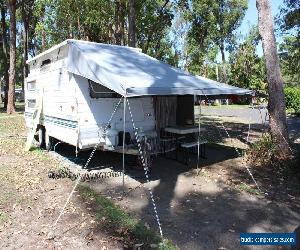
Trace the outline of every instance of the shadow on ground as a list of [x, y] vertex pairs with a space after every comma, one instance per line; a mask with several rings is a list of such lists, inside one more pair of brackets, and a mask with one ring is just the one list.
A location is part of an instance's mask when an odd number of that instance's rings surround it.
[[[182, 249], [241, 249], [239, 242], [239, 233], [244, 232], [292, 232], [300, 223], [300, 192], [300, 178], [298, 172], [285, 173], [280, 170], [268, 169], [250, 169], [263, 193], [255, 194], [257, 190], [245, 166], [247, 166], [237, 154], [234, 147], [238, 148], [239, 151], [245, 148], [245, 141], [248, 135], [249, 128], [247, 124], [228, 122], [216, 119], [206, 119], [202, 125], [207, 131], [202, 135], [210, 142], [217, 142], [224, 145], [209, 144], [207, 148], [207, 159], [201, 159], [199, 166], [200, 172], [196, 175], [196, 156], [194, 156], [191, 165], [187, 166], [177, 161], [160, 157], [156, 158], [154, 162], [149, 183], [145, 178], [143, 171], [126, 165], [125, 187], [123, 187], [121, 177], [101, 180], [88, 183], [92, 188], [103, 195], [112, 199], [129, 213], [141, 220], [152, 228], [158, 231], [158, 227], [148, 189], [152, 190], [165, 237], [171, 240]], [[122, 170], [122, 155], [109, 152], [97, 152], [91, 163], [89, 170], [107, 168]], [[77, 165], [83, 167], [91, 151], [82, 152], [75, 159], [74, 148], [62, 144], [57, 147], [58, 152], [63, 156], [68, 158]], [[250, 137], [250, 142], [254, 142], [267, 127], [262, 124], [251, 124]], [[125, 193], [124, 199], [118, 199]], [[247, 186], [248, 190], [240, 189]], [[266, 247], [265, 249], [275, 249]], [[228, 139], [227, 131], [230, 136]]]
[[[176, 161], [159, 157], [154, 161], [149, 184], [145, 179], [143, 171], [126, 167], [125, 187], [122, 186], [122, 177], [106, 179], [88, 183], [92, 188], [106, 197], [113, 199], [129, 213], [141, 220], [152, 228], [158, 230], [157, 223], [148, 189], [151, 188], [156, 202], [157, 210], [161, 220], [164, 236], [172, 241], [182, 249], [240, 249], [239, 240], [239, 232], [292, 232], [300, 223], [300, 207], [293, 202], [287, 203], [261, 195], [252, 195], [246, 192], [237, 190], [236, 185], [243, 183], [252, 185], [250, 178], [233, 148], [216, 145], [209, 145], [207, 149], [207, 159], [202, 159], [199, 166], [202, 170], [198, 176], [195, 171], [196, 165], [195, 155], [191, 165], [187, 166]], [[120, 170], [122, 159], [121, 155], [105, 152], [98, 152], [92, 162], [93, 169], [98, 166], [109, 167], [115, 170]], [[255, 171], [253, 176], [258, 177], [258, 182], [264, 191], [267, 186], [263, 186], [264, 179], [257, 176]], [[85, 152], [80, 155], [85, 160], [90, 152]], [[283, 195], [288, 196], [289, 190], [283, 190]], [[125, 190], [125, 195], [124, 199], [119, 199], [123, 194]], [[64, 155], [68, 151], [63, 148]]]

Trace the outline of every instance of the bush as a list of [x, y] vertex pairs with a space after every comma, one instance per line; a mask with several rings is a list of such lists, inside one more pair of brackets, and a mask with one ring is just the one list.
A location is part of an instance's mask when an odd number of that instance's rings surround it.
[[300, 113], [300, 89], [296, 87], [286, 87], [284, 90], [286, 102], [286, 108], [289, 109], [293, 110], [293, 112], [298, 113]]
[[299, 163], [300, 165], [300, 148], [297, 148], [297, 145], [291, 145], [291, 150], [290, 154], [282, 157], [280, 150], [276, 142], [269, 133], [265, 133], [255, 142], [247, 149], [246, 153], [246, 157], [247, 161], [251, 166], [258, 167], [269, 167], [276, 168], [281, 167], [297, 168], [297, 170], [300, 174]]
[[258, 166], [263, 166], [263, 167], [271, 165], [271, 163], [278, 163], [277, 159], [275, 159], [278, 154], [277, 150], [278, 150], [276, 143], [272, 140], [271, 135], [267, 134], [264, 134], [258, 141], [251, 145], [251, 146], [247, 151], [248, 161], [251, 165]]

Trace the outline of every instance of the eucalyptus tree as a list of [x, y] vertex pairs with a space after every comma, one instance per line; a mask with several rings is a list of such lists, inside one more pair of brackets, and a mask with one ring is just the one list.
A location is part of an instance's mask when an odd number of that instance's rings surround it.
[[257, 90], [266, 90], [266, 73], [264, 59], [258, 56], [256, 52], [256, 48], [260, 40], [258, 29], [256, 26], [252, 27], [242, 43], [238, 45], [237, 49], [232, 52], [229, 57], [230, 67], [229, 83], [235, 86]]
[[282, 32], [286, 32], [290, 31], [294, 29], [298, 36], [299, 36], [300, 26], [300, 2], [297, 0], [284, 0], [282, 5], [281, 6], [278, 22], [280, 26], [280, 28]]
[[258, 12], [258, 21], [259, 31], [262, 41], [263, 50], [266, 63], [266, 67], [268, 88], [268, 106], [269, 118], [270, 132], [275, 143], [278, 149], [278, 155], [284, 158], [289, 155], [289, 141], [287, 124], [286, 117], [286, 108], [284, 95], [283, 88], [283, 81], [280, 70], [274, 31], [274, 27], [272, 14], [269, 0], [256, 0], [256, 4]]
[[[136, 24], [137, 42], [137, 46], [141, 48], [143, 52], [156, 57], [161, 53], [165, 43], [171, 42], [166, 38], [169, 32], [172, 22], [174, 16], [173, 14], [171, 1], [167, 0], [163, 1], [155, 0], [148, 0], [142, 1], [140, 0], [136, 2]], [[171, 44], [168, 45], [171, 47]]]
[[300, 74], [299, 70], [300, 66], [300, 2], [296, 0], [284, 0], [283, 5], [281, 5], [280, 13], [277, 17], [277, 23], [279, 27], [278, 31], [281, 36], [283, 36], [283, 42], [279, 46], [279, 55], [281, 63], [283, 77], [286, 84], [291, 85], [295, 85], [300, 87]]
[[[212, 43], [218, 47], [221, 54], [222, 62], [224, 65], [226, 62], [225, 50], [230, 50], [235, 40], [235, 33], [238, 27], [239, 27], [247, 9], [247, 0], [221, 0], [217, 1], [213, 0], [195, 0], [187, 1], [181, 0], [180, 4], [185, 10], [185, 16], [187, 21], [191, 23], [191, 28], [188, 34], [188, 39], [193, 43], [199, 45], [199, 50], [205, 54], [206, 49], [210, 49], [212, 47]], [[226, 81], [226, 74], [225, 67], [223, 67], [223, 80]]]
[[15, 94], [16, 74], [16, 15], [17, 1], [15, 0], [8, 0], [9, 13], [10, 21], [10, 39], [9, 43], [10, 49], [10, 54], [9, 75], [9, 83], [8, 94], [7, 109], [7, 113], [10, 114], [15, 113]]
[[290, 35], [283, 37], [283, 41], [279, 46], [279, 53], [280, 63], [282, 71], [284, 81], [286, 85], [297, 86], [300, 88], [300, 70], [299, 72], [300, 66], [300, 41], [299, 37], [298, 37]]
[[[36, 26], [36, 34], [35, 38], [38, 50], [41, 46], [43, 40], [46, 41], [46, 47], [49, 47], [64, 40], [69, 38], [80, 39], [104, 43], [126, 45], [139, 47], [147, 54], [163, 59], [172, 58], [171, 61], [175, 60], [175, 53], [169, 49], [172, 45], [167, 35], [172, 24], [173, 14], [171, 1], [167, 0], [163, 1], [159, 0], [137, 0], [129, 2], [125, 0], [114, 0], [116, 1], [103, 0], [36, 0], [36, 12], [35, 16], [42, 16]], [[134, 17], [130, 19], [131, 13], [134, 8]], [[133, 29], [134, 36], [130, 35]], [[136, 41], [130, 41], [131, 38]]]
[[29, 43], [30, 23], [32, 22], [32, 18], [34, 5], [34, 0], [24, 0], [20, 2], [20, 9], [23, 26], [22, 34], [23, 48], [23, 74], [22, 89], [24, 92], [24, 86], [25, 78], [27, 77], [28, 73], [28, 68], [26, 62], [28, 58]]
[[128, 45], [131, 47], [136, 47], [136, 23], [135, 25], [136, 19], [136, 7], [135, 5], [136, 1], [134, 0], [129, 0], [128, 3]]
[[2, 44], [1, 49], [2, 51], [1, 56], [1, 70], [3, 77], [3, 82], [4, 98], [3, 103], [4, 101], [4, 109], [8, 108], [7, 107], [8, 95], [9, 75], [8, 73], [9, 71], [9, 65], [8, 61], [9, 57], [8, 33], [8, 29], [6, 21], [7, 11], [8, 13], [6, 1], [5, 0], [1, 0], [0, 2], [1, 14], [1, 42]]

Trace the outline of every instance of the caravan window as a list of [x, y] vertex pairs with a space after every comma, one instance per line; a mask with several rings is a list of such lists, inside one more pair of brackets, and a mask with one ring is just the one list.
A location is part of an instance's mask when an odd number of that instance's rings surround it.
[[35, 91], [36, 89], [36, 81], [29, 81], [31, 82], [27, 82], [27, 90], [30, 91]]
[[117, 93], [105, 87], [104, 86], [90, 80], [89, 79], [89, 84], [90, 96], [93, 98], [119, 98], [122, 96]]
[[51, 59], [45, 59], [47, 60], [43, 60], [41, 66], [42, 67], [43, 67], [51, 63]]
[[36, 104], [36, 100], [34, 99], [28, 99], [27, 102], [27, 107], [30, 108], [35, 108]]
[[45, 59], [47, 60], [43, 60], [41, 64], [40, 71], [43, 72], [48, 71], [50, 67], [51, 61], [50, 59]]

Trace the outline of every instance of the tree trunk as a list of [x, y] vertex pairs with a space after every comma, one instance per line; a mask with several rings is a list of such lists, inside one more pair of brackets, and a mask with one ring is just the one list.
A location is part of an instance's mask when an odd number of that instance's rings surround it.
[[8, 73], [9, 69], [8, 68], [8, 46], [6, 33], [7, 31], [5, 16], [6, 14], [6, 10], [4, 6], [2, 4], [1, 9], [1, 20], [2, 34], [2, 38], [3, 44], [2, 42], [3, 57], [3, 61], [4, 79], [4, 87], [3, 85], [4, 91], [4, 101], [3, 99], [4, 105], [4, 109], [6, 109], [7, 108], [8, 94], [9, 77]]
[[117, 45], [121, 45], [121, 34], [120, 32], [121, 28], [120, 30], [121, 24], [121, 10], [120, 1], [118, 0], [115, 3], [115, 30], [114, 32], [115, 42]]
[[125, 28], [126, 30], [125, 25], [126, 9], [126, 4], [124, 0], [121, 0], [120, 5], [120, 32], [122, 45], [126, 45], [126, 41]]
[[224, 41], [221, 41], [220, 46], [221, 55], [222, 59], [222, 82], [226, 83], [227, 81], [226, 63], [225, 52], [225, 50]]
[[27, 66], [26, 62], [28, 58], [28, 35], [29, 25], [27, 20], [26, 17], [23, 20], [24, 25], [23, 34], [23, 68], [23, 75], [22, 90], [24, 94], [24, 86], [26, 78], [28, 75], [28, 64]]
[[41, 44], [42, 52], [46, 50], [46, 33], [44, 28], [43, 26], [42, 33], [42, 37]]
[[262, 39], [262, 43], [266, 65], [267, 72], [268, 92], [269, 96], [268, 107], [270, 128], [270, 132], [272, 137], [277, 144], [280, 153], [283, 158], [289, 154], [289, 141], [286, 117], [286, 110], [284, 94], [283, 89], [283, 80], [281, 76], [274, 32], [273, 21], [269, 0], [256, 0], [256, 4], [258, 11], [258, 18], [259, 32]]
[[128, 24], [129, 24], [128, 31], [128, 45], [131, 47], [136, 47], [136, 34], [135, 17], [135, 0], [129, 0], [129, 7]]
[[15, 112], [15, 90], [16, 70], [16, 0], [10, 0], [9, 2], [10, 16], [10, 60], [9, 81], [8, 100], [7, 107], [7, 114], [11, 114]]

